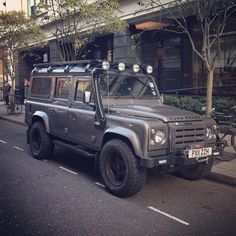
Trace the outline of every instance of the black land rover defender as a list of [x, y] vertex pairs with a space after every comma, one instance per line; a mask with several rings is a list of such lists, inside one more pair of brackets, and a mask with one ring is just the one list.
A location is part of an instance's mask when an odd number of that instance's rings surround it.
[[108, 191], [117, 196], [124, 197], [137, 193], [142, 187], [146, 178], [146, 169], [156, 167], [157, 171], [175, 171], [182, 177], [192, 180], [204, 177], [211, 169], [214, 155], [218, 155], [215, 149], [215, 134], [214, 121], [191, 112], [164, 105], [159, 93], [153, 77], [151, 76], [152, 66], [126, 65], [122, 63], [110, 63], [106, 61], [94, 60], [90, 61], [79, 61], [60, 63], [36, 64], [31, 74], [30, 90], [26, 105], [25, 121], [28, 125], [27, 138], [33, 156], [37, 159], [49, 158], [55, 144], [70, 147], [85, 156], [94, 156], [98, 160], [100, 172]]

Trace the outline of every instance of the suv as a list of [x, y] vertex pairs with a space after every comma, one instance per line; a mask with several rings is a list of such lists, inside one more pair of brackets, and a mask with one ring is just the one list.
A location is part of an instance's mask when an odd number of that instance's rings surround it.
[[214, 156], [218, 154], [215, 148], [215, 128], [213, 120], [188, 111], [169, 106], [163, 104], [154, 79], [151, 75], [152, 71], [152, 66], [126, 65], [122, 63], [110, 63], [106, 61], [95, 60], [91, 61], [79, 61], [60, 63], [36, 64], [31, 74], [31, 80], [29, 94], [26, 103], [25, 121], [28, 125], [27, 138], [33, 157], [40, 159], [48, 158], [53, 150], [54, 144], [72, 148], [85, 156], [94, 157], [99, 165], [99, 169], [107, 190], [117, 196], [124, 197], [132, 195], [138, 192], [145, 182], [147, 169], [156, 167], [157, 171], [175, 171], [182, 177], [192, 180], [198, 179], [205, 176], [211, 169]]

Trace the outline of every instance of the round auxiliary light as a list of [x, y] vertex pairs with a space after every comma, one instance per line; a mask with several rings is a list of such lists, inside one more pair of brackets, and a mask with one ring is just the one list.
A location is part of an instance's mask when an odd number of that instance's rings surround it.
[[107, 61], [103, 61], [102, 64], [102, 68], [105, 70], [109, 70], [110, 67], [110, 63]]
[[125, 64], [124, 63], [120, 63], [118, 64], [118, 68], [120, 71], [124, 71], [125, 69]]
[[150, 74], [153, 72], [153, 67], [149, 65], [146, 67], [146, 70], [149, 75]]
[[135, 73], [139, 72], [140, 69], [139, 65], [135, 64], [134, 66], [133, 64], [133, 70]]

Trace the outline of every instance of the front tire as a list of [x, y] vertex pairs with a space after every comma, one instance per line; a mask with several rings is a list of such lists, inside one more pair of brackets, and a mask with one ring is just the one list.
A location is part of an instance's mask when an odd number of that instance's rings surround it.
[[105, 144], [102, 150], [99, 161], [101, 175], [105, 183], [106, 189], [111, 193], [119, 197], [127, 197], [135, 194], [140, 191], [146, 179], [146, 168], [140, 167], [138, 161], [129, 145], [122, 141], [117, 139], [114, 139]]
[[30, 134], [29, 139], [30, 149], [33, 157], [40, 160], [49, 158], [52, 152], [53, 148], [52, 140], [51, 140], [50, 136], [46, 133], [43, 125], [42, 122], [35, 122], [32, 126], [30, 130]]
[[183, 170], [177, 171], [177, 175], [185, 179], [191, 180], [195, 180], [203, 178], [209, 173], [213, 165], [213, 158], [209, 158], [209, 160], [207, 162], [198, 164], [193, 167]]

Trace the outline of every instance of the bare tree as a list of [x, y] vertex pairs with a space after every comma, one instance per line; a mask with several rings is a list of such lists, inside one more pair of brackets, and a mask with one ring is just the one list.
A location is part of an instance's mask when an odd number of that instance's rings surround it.
[[126, 26], [126, 22], [120, 20], [117, 15], [120, 11], [120, 6], [117, 0], [92, 1], [84, 0], [48, 0], [45, 4], [45, 0], [41, 0], [38, 8], [44, 12], [47, 12], [47, 16], [43, 15], [44, 19], [44, 23], [50, 23], [54, 25], [49, 31], [55, 39], [57, 43], [57, 47], [61, 61], [71, 60], [75, 60], [76, 56], [80, 55], [83, 50], [89, 42], [93, 41], [95, 36], [104, 32], [121, 32]]
[[[146, 1], [138, 1], [138, 4], [145, 8], [151, 9], [154, 7], [158, 7], [165, 16], [173, 19], [178, 27], [177, 32], [181, 32], [185, 33], [188, 37], [193, 50], [199, 57], [202, 61], [206, 69], [207, 73], [207, 104], [206, 115], [209, 117], [212, 110], [212, 99], [213, 89], [214, 73], [216, 66], [217, 60], [219, 57], [221, 49], [220, 48], [220, 39], [225, 29], [226, 25], [231, 21], [228, 20], [232, 17], [235, 17], [236, 5], [234, 0], [175, 0], [171, 1], [159, 0], [148, 0]], [[200, 30], [200, 42], [195, 42], [190, 31], [190, 28], [188, 24], [188, 16], [195, 15], [196, 19], [199, 24]], [[196, 44], [200, 43], [200, 47]]]

